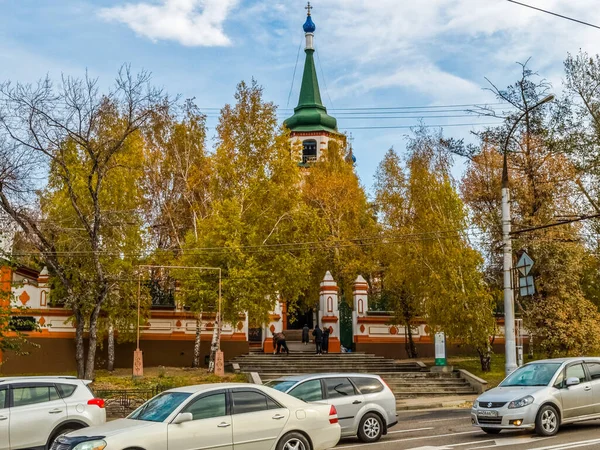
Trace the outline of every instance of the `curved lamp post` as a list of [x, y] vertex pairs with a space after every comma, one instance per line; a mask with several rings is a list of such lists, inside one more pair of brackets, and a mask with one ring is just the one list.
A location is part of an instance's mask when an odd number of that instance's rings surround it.
[[533, 110], [555, 99], [554, 94], [550, 94], [534, 105], [528, 108], [517, 118], [509, 132], [504, 143], [503, 154], [502, 195], [502, 220], [503, 242], [503, 284], [505, 319], [505, 356], [506, 360], [505, 369], [505, 374], [508, 375], [517, 368], [516, 353], [515, 330], [514, 293], [512, 285], [513, 257], [512, 253], [510, 197], [507, 158], [509, 142], [517, 126], [524, 117]]

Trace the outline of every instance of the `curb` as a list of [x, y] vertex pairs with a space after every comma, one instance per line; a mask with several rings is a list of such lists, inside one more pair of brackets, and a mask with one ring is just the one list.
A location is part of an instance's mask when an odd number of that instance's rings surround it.
[[396, 406], [397, 411], [429, 410], [434, 409], [454, 408], [467, 409], [471, 408], [473, 401], [471, 400], [464, 399], [462, 400], [448, 401], [427, 403], [409, 404], [402, 405], [402, 404]]

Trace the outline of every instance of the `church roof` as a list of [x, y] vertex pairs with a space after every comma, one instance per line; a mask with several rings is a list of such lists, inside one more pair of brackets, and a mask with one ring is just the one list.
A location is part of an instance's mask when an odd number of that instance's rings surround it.
[[[314, 58], [314, 48], [307, 44], [305, 51], [306, 55], [303, 76], [298, 105], [294, 110], [294, 115], [283, 122], [290, 130], [300, 132], [323, 131], [338, 133], [337, 128], [337, 120], [333, 117], [327, 114], [327, 110], [323, 104], [321, 98]], [[309, 14], [303, 28], [306, 34], [312, 35], [316, 27]]]

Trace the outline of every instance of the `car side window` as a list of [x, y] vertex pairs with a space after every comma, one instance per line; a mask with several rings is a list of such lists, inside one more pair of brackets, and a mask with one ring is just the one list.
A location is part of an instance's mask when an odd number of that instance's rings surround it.
[[18, 385], [12, 387], [13, 403], [13, 407], [18, 407], [47, 402], [60, 399], [55, 387], [53, 386], [27, 386], [19, 387]]
[[560, 389], [564, 387], [565, 375], [565, 371], [561, 369], [560, 373], [556, 379], [555, 383], [554, 383], [553, 387], [557, 389]]
[[216, 394], [210, 395], [192, 401], [183, 411], [191, 413], [193, 417], [193, 420], [199, 420], [224, 416], [226, 415], [226, 398], [225, 393], [220, 393]]
[[8, 399], [7, 392], [9, 391], [6, 389], [0, 389], [0, 409], [4, 409], [8, 407], [7, 401]]
[[365, 395], [370, 394], [381, 392], [384, 388], [382, 384], [379, 380], [375, 378], [359, 377], [354, 377], [350, 379], [358, 389], [360, 393]]
[[292, 396], [304, 401], [309, 402], [319, 401], [323, 399], [322, 389], [320, 380], [317, 379], [304, 382], [293, 388], [288, 394]]
[[572, 378], [577, 378], [581, 381], [579, 382], [582, 383], [586, 381], [586, 377], [584, 369], [582, 364], [578, 363], [567, 367], [566, 373], [566, 377], [567, 379]]
[[324, 378], [327, 396], [329, 398], [337, 398], [356, 395], [354, 387], [347, 378]]
[[590, 376], [591, 380], [599, 380], [600, 378], [600, 363], [594, 362], [586, 362], [586, 365], [588, 369]]
[[255, 391], [235, 391], [232, 393], [233, 405], [233, 414], [241, 414], [260, 411], [264, 411], [268, 410], [267, 399], [263, 394]]
[[72, 384], [56, 384], [56, 387], [60, 395], [63, 399], [72, 396], [75, 391], [77, 388], [77, 386]]

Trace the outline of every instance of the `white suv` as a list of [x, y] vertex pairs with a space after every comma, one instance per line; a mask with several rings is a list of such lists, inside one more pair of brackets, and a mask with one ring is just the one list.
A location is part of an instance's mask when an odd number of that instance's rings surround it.
[[23, 449], [44, 450], [49, 448], [57, 437], [74, 430], [105, 423], [106, 417], [103, 400], [95, 398], [88, 386], [91, 382], [70, 377], [10, 377], [0, 379], [0, 450], [19, 450]]

